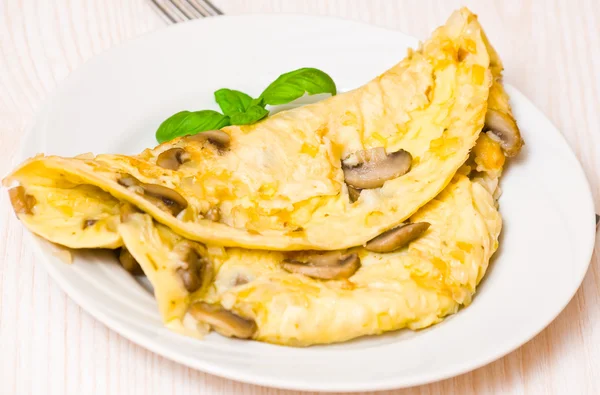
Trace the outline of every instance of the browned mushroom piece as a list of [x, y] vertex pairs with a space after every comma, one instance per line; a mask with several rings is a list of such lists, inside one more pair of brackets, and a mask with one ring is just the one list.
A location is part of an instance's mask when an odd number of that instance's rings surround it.
[[119, 184], [125, 187], [134, 187], [142, 185], [143, 183], [136, 178], [128, 174], [124, 173], [122, 174], [121, 174], [117, 181]]
[[292, 259], [285, 259], [282, 266], [286, 271], [301, 274], [313, 278], [325, 280], [333, 280], [346, 279], [352, 276], [360, 267], [360, 257], [355, 253], [343, 253], [335, 251], [327, 253], [310, 255], [301, 261]]
[[119, 252], [119, 261], [124, 269], [130, 273], [134, 275], [139, 275], [143, 274], [142, 268], [137, 261], [129, 251], [126, 247], [122, 247]]
[[370, 251], [374, 252], [383, 253], [392, 252], [405, 246], [412, 241], [416, 239], [430, 227], [430, 224], [426, 222], [416, 222], [418, 223], [403, 224], [395, 228], [389, 230], [372, 239], [366, 244], [365, 248]]
[[82, 229], [86, 229], [86, 228], [94, 226], [98, 221], [99, 220], [93, 219], [86, 219], [88, 220], [84, 220], [82, 225]]
[[184, 163], [190, 160], [190, 155], [182, 148], [175, 147], [164, 151], [158, 155], [156, 162], [157, 165], [166, 169], [176, 170]]
[[357, 189], [349, 185], [347, 185], [349, 197], [350, 202], [353, 203], [359, 199], [361, 191], [360, 189]]
[[177, 273], [182, 280], [184, 286], [188, 292], [192, 293], [198, 290], [202, 286], [201, 279], [201, 270], [197, 266], [191, 265], [186, 268], [178, 268]]
[[124, 174], [119, 178], [118, 183], [123, 186], [141, 191], [144, 197], [156, 205], [163, 210], [169, 212], [175, 216], [188, 206], [186, 199], [180, 194], [174, 190], [164, 186], [155, 184], [147, 184], [140, 181], [134, 177], [128, 174]]
[[228, 134], [220, 130], [212, 130], [208, 131], [200, 132], [196, 134], [183, 137], [183, 140], [187, 142], [198, 142], [202, 143], [207, 141], [213, 145], [221, 151], [226, 149], [229, 147], [231, 139]]
[[507, 157], [512, 157], [518, 154], [523, 144], [519, 129], [514, 118], [504, 112], [488, 108], [485, 118], [485, 128], [488, 133], [488, 136], [499, 142], [504, 152]]
[[185, 240], [176, 245], [173, 250], [179, 257], [179, 266], [176, 270], [177, 275], [180, 277], [183, 284], [187, 291], [191, 293], [195, 292], [202, 288], [203, 284], [210, 281], [210, 267], [209, 263], [200, 253], [193, 242]]
[[26, 214], [30, 215], [33, 214], [32, 210], [37, 202], [34, 196], [26, 194], [24, 186], [18, 186], [12, 188], [8, 190], [10, 201], [16, 214]]
[[238, 286], [247, 284], [250, 280], [247, 275], [242, 274], [238, 274], [233, 280], [233, 286]]
[[253, 337], [258, 329], [256, 323], [252, 320], [244, 318], [228, 310], [217, 304], [211, 304], [203, 302], [196, 302], [191, 305], [189, 309], [190, 315], [199, 321], [210, 325], [212, 329], [224, 336], [245, 339], [249, 339]]
[[370, 189], [382, 187], [386, 181], [397, 178], [405, 174], [410, 170], [412, 162], [412, 157], [410, 153], [401, 149], [395, 152], [386, 154], [384, 147], [379, 147], [368, 150], [355, 152], [351, 157], [344, 160], [342, 167], [344, 174], [345, 181], [348, 185], [357, 189]]
[[143, 187], [145, 190], [146, 194], [161, 200], [168, 206], [175, 216], [177, 214], [188, 206], [186, 199], [180, 194], [174, 190], [167, 187], [155, 184], [144, 184]]

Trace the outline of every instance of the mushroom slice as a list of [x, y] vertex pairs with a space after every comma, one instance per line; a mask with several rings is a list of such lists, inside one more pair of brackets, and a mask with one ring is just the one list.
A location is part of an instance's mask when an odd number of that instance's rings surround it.
[[395, 228], [389, 230], [372, 239], [366, 244], [365, 248], [370, 251], [374, 252], [383, 253], [391, 252], [401, 248], [417, 238], [430, 227], [430, 223], [424, 222], [416, 222], [418, 223], [403, 224]]
[[196, 302], [191, 305], [188, 312], [197, 320], [210, 325], [214, 330], [222, 335], [229, 337], [234, 337], [244, 339], [252, 338], [256, 332], [257, 328], [256, 323], [252, 320], [244, 318], [224, 308], [217, 304], [211, 304], [203, 302]]
[[86, 219], [88, 220], [84, 220], [82, 225], [82, 229], [86, 229], [86, 228], [94, 226], [98, 221], [99, 220], [93, 219]]
[[192, 242], [185, 240], [175, 245], [173, 252], [179, 256], [179, 266], [176, 270], [177, 274], [181, 279], [184, 286], [188, 292], [192, 293], [202, 288], [203, 284], [209, 280], [209, 271], [210, 269], [208, 261], [202, 256]]
[[332, 253], [318, 254], [308, 256], [305, 261], [289, 260], [284, 260], [283, 267], [286, 271], [301, 274], [313, 278], [325, 280], [333, 280], [346, 279], [352, 276], [360, 267], [360, 259], [357, 253], [344, 254], [337, 252]]
[[192, 135], [185, 136], [183, 139], [187, 142], [193, 141], [202, 143], [207, 141], [213, 145], [220, 150], [223, 150], [229, 147], [231, 139], [228, 134], [220, 130], [211, 130], [209, 131], [199, 132], [199, 133]]
[[238, 286], [247, 284], [250, 280], [248, 277], [242, 274], [238, 274], [234, 279], [233, 282], [233, 286]]
[[195, 265], [191, 265], [186, 268], [178, 268], [177, 273], [181, 279], [185, 287], [188, 292], [192, 293], [196, 291], [201, 288], [202, 283], [201, 282], [201, 278], [200, 271]]
[[182, 148], [175, 147], [164, 151], [157, 156], [156, 164], [161, 167], [172, 170], [176, 170], [184, 163], [190, 160], [190, 155]]
[[129, 251], [124, 247], [122, 247], [119, 252], [119, 261], [125, 270], [134, 275], [138, 275], [143, 274], [141, 267], [137, 261]]
[[350, 202], [353, 203], [358, 200], [360, 196], [361, 190], [353, 187], [349, 185], [347, 185], [349, 197]]
[[34, 196], [26, 194], [24, 186], [18, 186], [12, 188], [8, 190], [11, 203], [16, 214], [33, 214], [32, 210], [37, 202]]
[[165, 211], [169, 212], [175, 216], [189, 205], [183, 196], [174, 190], [164, 186], [155, 184], [147, 184], [140, 181], [128, 174], [123, 174], [118, 181], [119, 184], [126, 187], [131, 188], [141, 189], [144, 196]]
[[176, 215], [188, 206], [187, 202], [183, 196], [174, 190], [160, 185], [152, 184], [144, 184], [143, 186], [146, 194], [161, 201], [166, 205], [173, 215]]
[[344, 174], [345, 182], [350, 186], [359, 189], [367, 189], [378, 188], [384, 185], [386, 181], [399, 177], [405, 174], [410, 170], [412, 162], [412, 157], [410, 153], [401, 149], [393, 153], [386, 154], [384, 148], [380, 147], [357, 152], [353, 155], [357, 163], [350, 163], [349, 159], [344, 160], [342, 167]]
[[485, 118], [485, 129], [489, 132], [488, 135], [495, 140], [499, 142], [504, 152], [507, 157], [512, 157], [518, 154], [523, 144], [519, 129], [513, 117], [501, 111], [488, 108]]

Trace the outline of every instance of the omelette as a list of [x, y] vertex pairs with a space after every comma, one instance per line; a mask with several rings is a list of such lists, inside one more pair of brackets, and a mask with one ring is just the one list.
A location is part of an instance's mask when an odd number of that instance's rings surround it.
[[359, 246], [406, 220], [441, 191], [468, 157], [486, 122], [513, 155], [520, 140], [516, 126], [511, 129], [509, 110], [498, 105], [493, 118], [487, 111], [491, 88], [497, 86], [497, 102], [503, 103], [503, 89], [493, 81], [501, 67], [475, 16], [464, 9], [457, 12], [425, 42], [394, 67], [358, 89], [312, 104], [279, 113], [253, 125], [233, 126], [175, 139], [134, 156], [104, 154], [91, 157], [65, 158], [54, 156], [38, 156], [22, 164], [8, 179], [17, 180], [34, 172], [42, 185], [60, 180], [69, 184], [96, 186], [119, 199], [130, 203], [186, 238], [216, 245], [287, 251], [304, 249], [335, 250]]
[[410, 51], [406, 59], [363, 87], [314, 104], [276, 114], [254, 125], [236, 126], [176, 139], [133, 157], [118, 155], [84, 155], [73, 158], [38, 156], [25, 162], [4, 180], [15, 212], [28, 229], [49, 241], [72, 248], [114, 248], [122, 265], [130, 272], [143, 272], [152, 284], [160, 313], [167, 328], [197, 338], [213, 330], [223, 335], [293, 346], [334, 343], [402, 328], [419, 329], [433, 324], [469, 304], [497, 246], [502, 223], [496, 204], [500, 193], [498, 182], [507, 157], [517, 155], [523, 143], [501, 82], [502, 64], [474, 15], [465, 9], [455, 12], [417, 51]]
[[[212, 329], [223, 335], [293, 346], [334, 343], [402, 328], [419, 329], [436, 323], [469, 303], [497, 247], [502, 221], [497, 208], [498, 179], [505, 161], [500, 144], [482, 133], [469, 159], [459, 170], [445, 189], [410, 218], [410, 225], [428, 223], [428, 229], [403, 247], [390, 252], [373, 252], [362, 246], [340, 251], [264, 251], [203, 244], [184, 238], [128, 203], [124, 203], [97, 188], [67, 185], [43, 186], [21, 186], [10, 189], [18, 215], [30, 229], [41, 235], [51, 225], [54, 229], [55, 242], [64, 245], [80, 243], [87, 247], [110, 248], [121, 247], [118, 252], [122, 265], [133, 272], [137, 264], [152, 284], [162, 319], [168, 328], [188, 336], [201, 337]], [[286, 264], [311, 260], [315, 262], [330, 260], [334, 263], [315, 267], [319, 272], [301, 271]], [[82, 227], [94, 228], [95, 238], [83, 236]], [[32, 214], [26, 214], [27, 200], [34, 201]], [[98, 218], [95, 223], [81, 223], [82, 218]]]

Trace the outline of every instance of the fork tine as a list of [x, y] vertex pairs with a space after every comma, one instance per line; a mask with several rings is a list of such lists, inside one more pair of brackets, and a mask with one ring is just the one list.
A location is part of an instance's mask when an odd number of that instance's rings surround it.
[[168, 19], [174, 23], [178, 23], [186, 21], [193, 18], [188, 17], [176, 4], [174, 4], [172, 0], [151, 0], [157, 7]]
[[196, 1], [192, 0], [186, 0], [187, 3], [191, 6], [199, 13], [204, 17], [208, 17], [213, 15], [210, 10], [197, 3]]
[[182, 22], [186, 21], [190, 19], [174, 2], [173, 0], [162, 0], [164, 7], [165, 8], [170, 10], [172, 15], [176, 15], [178, 18], [178, 22]]
[[198, 12], [195, 8], [190, 6], [188, 2], [183, 1], [179, 0], [170, 0], [170, 1], [186, 18], [190, 20], [199, 18], [200, 17], [204, 16], [204, 15]]
[[201, 13], [205, 16], [216, 15], [223, 15], [223, 12], [212, 4], [209, 0], [187, 0], [197, 11]]
[[212, 4], [209, 0], [151, 0], [152, 3], [157, 11], [171, 23], [177, 23], [192, 19], [217, 15], [223, 15], [223, 12]]
[[156, 10], [159, 11], [159, 14], [167, 19], [172, 23], [176, 23], [180, 22], [179, 17], [173, 14], [158, 1], [156, 0], [151, 0], [151, 2]]
[[219, 15], [223, 15], [223, 12], [218, 8], [211, 3], [211, 1], [207, 0], [202, 0], [203, 2], [204, 3], [215, 12], [215, 14]]

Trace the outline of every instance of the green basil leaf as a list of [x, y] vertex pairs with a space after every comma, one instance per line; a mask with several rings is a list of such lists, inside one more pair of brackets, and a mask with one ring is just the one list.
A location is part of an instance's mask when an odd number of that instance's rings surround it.
[[186, 111], [179, 112], [170, 117], [160, 125], [156, 133], [156, 138], [159, 143], [169, 141], [177, 137], [194, 134], [205, 131], [218, 129], [230, 125], [230, 121], [229, 117], [215, 111], [208, 110], [194, 112]]
[[252, 100], [249, 106], [247, 107], [256, 106], [254, 105], [259, 106], [264, 108], [266, 105], [261, 97], [253, 99]]
[[231, 114], [230, 119], [232, 125], [246, 125], [254, 123], [262, 119], [268, 115], [269, 111], [260, 106], [256, 105], [252, 105], [244, 112], [239, 112]]
[[250, 106], [253, 99], [248, 95], [240, 91], [224, 88], [216, 91], [214, 93], [215, 100], [218, 104], [225, 115], [229, 116], [234, 113], [239, 112], [244, 112]]
[[265, 105], [278, 105], [288, 103], [304, 95], [305, 92], [311, 95], [322, 93], [327, 93], [336, 94], [336, 85], [330, 76], [323, 71], [313, 68], [302, 68], [281, 75], [262, 92], [260, 98]]

